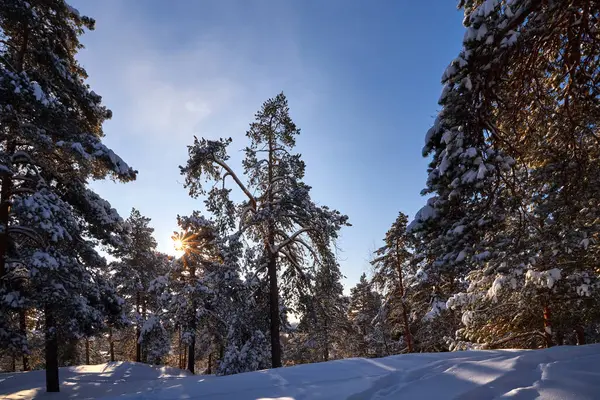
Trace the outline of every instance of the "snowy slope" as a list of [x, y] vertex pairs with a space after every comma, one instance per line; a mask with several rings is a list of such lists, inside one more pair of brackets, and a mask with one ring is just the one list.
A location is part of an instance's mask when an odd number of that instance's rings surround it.
[[600, 344], [576, 347], [561, 346], [546, 350], [531, 351], [513, 350], [401, 355], [378, 359], [351, 359], [242, 374], [227, 377], [189, 376], [174, 369], [161, 369], [134, 363], [115, 363], [93, 366], [61, 369], [63, 383], [60, 395], [47, 395], [41, 390], [44, 380], [43, 372], [35, 372], [0, 375], [0, 395], [7, 399], [49, 398], [56, 399], [119, 399], [123, 400], [146, 399], [262, 399], [295, 399], [463, 399], [600, 399]]

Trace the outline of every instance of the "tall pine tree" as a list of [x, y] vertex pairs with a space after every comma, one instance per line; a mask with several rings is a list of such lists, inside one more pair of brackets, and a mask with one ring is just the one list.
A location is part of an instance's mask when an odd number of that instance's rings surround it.
[[[228, 164], [227, 146], [231, 143], [231, 139], [214, 141], [203, 139], [195, 139], [194, 144], [189, 147], [189, 159], [187, 165], [181, 168], [192, 197], [207, 193], [202, 184], [204, 180], [209, 179], [221, 185], [220, 181], [230, 176], [246, 197], [246, 201], [238, 206], [236, 218], [239, 224], [239, 229], [249, 240], [262, 246], [256, 273], [262, 274], [266, 271], [269, 283], [269, 309], [272, 367], [281, 367], [280, 322], [281, 309], [279, 275], [283, 280], [284, 285], [296, 290], [307, 286], [308, 281], [303, 264], [311, 259], [314, 263], [320, 260], [316, 243], [329, 243], [336, 238], [340, 228], [347, 223], [347, 217], [334, 210], [316, 205], [310, 197], [310, 187], [303, 182], [305, 166], [299, 155], [292, 153], [296, 138], [300, 131], [290, 118], [287, 100], [282, 93], [264, 103], [247, 133], [250, 144], [245, 150], [246, 156], [243, 162], [244, 172], [247, 177], [246, 185]], [[215, 186], [208, 194], [219, 199], [219, 204], [229, 204], [228, 191]]]
[[596, 291], [598, 277], [593, 261], [598, 252], [598, 172], [599, 42], [597, 5], [592, 0], [573, 3], [487, 0], [459, 2], [465, 13], [464, 48], [443, 75], [444, 89], [440, 103], [444, 107], [426, 138], [425, 154], [433, 153], [427, 191], [436, 194], [418, 214], [412, 228], [421, 240], [420, 255], [426, 261], [429, 280], [451, 308], [462, 314], [463, 328], [459, 331], [455, 345], [460, 348], [476, 345], [491, 347], [513, 346], [534, 347], [564, 342], [565, 334], [592, 327], [598, 297]]
[[401, 213], [386, 234], [385, 245], [376, 251], [376, 258], [371, 262], [375, 267], [375, 273], [372, 280], [384, 293], [384, 299], [386, 319], [393, 324], [402, 328], [404, 340], [408, 352], [413, 352], [412, 334], [410, 330], [409, 311], [406, 296], [406, 275], [412, 259], [412, 254], [410, 250], [410, 239], [406, 232], [407, 218], [405, 214]]
[[[0, 286], [2, 302], [0, 324], [10, 320], [6, 315], [31, 306], [45, 311], [47, 391], [59, 391], [57, 348], [59, 331], [64, 328], [71, 335], [88, 334], [101, 328], [105, 313], [117, 304], [117, 300], [99, 272], [105, 268], [105, 262], [96, 254], [95, 245], [119, 246], [119, 234], [123, 231], [122, 220], [110, 205], [87, 187], [89, 179], [100, 179], [109, 175], [123, 181], [135, 179], [136, 173], [111, 150], [102, 144], [102, 123], [112, 115], [101, 103], [101, 98], [85, 84], [86, 72], [74, 58], [81, 46], [79, 36], [85, 28], [93, 29], [95, 21], [81, 15], [62, 0], [42, 1], [8, 0], [0, 4], [0, 170], [2, 183], [0, 189]], [[0, 342], [26, 352], [24, 331], [2, 326]]]

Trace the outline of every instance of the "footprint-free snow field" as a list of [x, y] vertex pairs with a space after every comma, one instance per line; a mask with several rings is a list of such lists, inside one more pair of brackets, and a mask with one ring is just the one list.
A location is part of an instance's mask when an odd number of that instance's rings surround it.
[[541, 350], [508, 350], [398, 355], [377, 359], [349, 359], [220, 377], [196, 375], [192, 376], [180, 370], [126, 362], [65, 368], [61, 369], [61, 393], [48, 394], [44, 392], [44, 371], [0, 374], [0, 396], [4, 399], [111, 399], [130, 400], [149, 399], [153, 400], [196, 399], [260, 400], [343, 399], [355, 400], [364, 399], [475, 399], [479, 400], [496, 399], [600, 399], [600, 344], [576, 347], [564, 346]]

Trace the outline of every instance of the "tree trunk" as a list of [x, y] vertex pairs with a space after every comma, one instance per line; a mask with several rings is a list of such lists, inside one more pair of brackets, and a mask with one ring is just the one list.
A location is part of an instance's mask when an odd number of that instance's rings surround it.
[[[140, 321], [136, 322], [136, 332], [135, 330], [136, 338], [136, 362], [141, 362], [141, 349], [140, 336], [141, 334], [140, 329], [139, 322]], [[140, 308], [141, 296], [139, 291], [137, 291], [136, 294], [136, 312], [139, 316], [140, 312]]]
[[389, 356], [390, 354], [389, 347], [387, 341], [385, 332], [383, 332], [384, 350], [385, 348], [385, 356]]
[[[142, 296], [142, 322], [145, 323], [147, 315], [147, 299], [145, 293]], [[142, 362], [147, 363], [147, 352], [146, 348], [141, 348], [141, 350]]]
[[[21, 335], [25, 338], [27, 337], [27, 310], [23, 308], [19, 310], [19, 327]], [[23, 371], [28, 371], [30, 370], [29, 359], [28, 354], [24, 353], [22, 357], [22, 365]]]
[[45, 306], [45, 345], [46, 391], [49, 392], [59, 392], [59, 379], [58, 356], [58, 343], [53, 311], [49, 306]]
[[324, 350], [323, 357], [324, 361], [328, 361], [329, 359], [329, 333], [328, 328], [327, 319], [325, 316], [324, 321], [324, 339], [325, 337], [324, 344]]
[[208, 375], [212, 374], [212, 350], [208, 355], [208, 364], [206, 372]]
[[[280, 323], [277, 274], [277, 254], [273, 253], [275, 245], [275, 225], [271, 214], [268, 225], [267, 240], [268, 270], [270, 298], [270, 327], [272, 362], [272, 368], [277, 368], [281, 366]], [[270, 135], [269, 140], [268, 180], [268, 203], [270, 212], [274, 200], [273, 193], [273, 178], [274, 154], [273, 135]]]
[[551, 316], [550, 310], [549, 306], [545, 305], [543, 310], [544, 330], [544, 334], [546, 345], [548, 348], [553, 346], [554, 344], [552, 339]]
[[399, 245], [396, 243], [397, 268], [399, 276], [399, 294], [402, 307], [402, 315], [404, 326], [404, 338], [407, 345], [407, 349], [409, 353], [412, 353], [413, 351], [412, 335], [411, 335], [409, 322], [407, 309], [404, 297], [405, 293], [403, 283], [402, 263], [399, 257], [400, 253]]
[[184, 346], [183, 351], [182, 369], [184, 369], [187, 364], [187, 346]]
[[182, 341], [181, 338], [181, 329], [179, 325], [178, 327], [178, 345], [179, 363], [179, 367], [180, 369], [184, 369], [185, 365], [183, 361]]
[[576, 326], [574, 330], [576, 334], [576, 344], [579, 345], [584, 345], [586, 344], [585, 339], [585, 333], [583, 327], [579, 326]]
[[407, 349], [409, 353], [413, 353], [413, 345], [412, 336], [410, 330], [408, 315], [404, 301], [403, 302], [403, 310], [402, 315], [403, 313], [404, 327], [404, 334], [405, 340], [407, 344]]
[[271, 342], [272, 364], [272, 368], [276, 368], [281, 367], [281, 363], [280, 330], [279, 305], [278, 292], [276, 257], [269, 251], [269, 257], [268, 270], [270, 289], [270, 330]]
[[86, 365], [90, 365], [90, 342], [88, 337], [86, 337], [85, 340], [85, 353]]
[[[192, 334], [188, 350], [187, 370], [188, 369], [193, 375], [195, 372], [195, 334]], [[196, 323], [192, 322], [190, 329], [195, 331], [195, 324]]]
[[109, 328], [109, 345], [110, 361], [113, 362], [115, 361], [114, 348], [113, 333], [113, 329], [111, 325]]
[[[189, 323], [189, 329], [191, 336], [188, 353], [188, 361], [187, 368], [193, 375], [195, 368], [195, 347], [196, 325], [196, 305], [195, 298], [191, 298], [191, 313]], [[196, 269], [194, 265], [189, 266], [191, 285], [195, 285], [195, 277]], [[184, 258], [184, 262], [187, 264], [185, 261], [185, 255]]]
[[11, 370], [12, 372], [16, 372], [16, 356], [13, 355], [12, 358]]

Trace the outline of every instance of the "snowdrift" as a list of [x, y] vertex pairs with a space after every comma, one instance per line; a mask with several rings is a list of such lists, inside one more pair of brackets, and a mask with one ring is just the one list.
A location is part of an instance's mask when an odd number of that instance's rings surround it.
[[61, 394], [47, 394], [43, 392], [44, 376], [42, 371], [24, 373], [0, 374], [0, 396], [6, 399], [31, 399], [35, 398], [125, 400], [150, 399], [249, 399], [256, 400], [347, 399], [351, 400], [368, 399], [479, 399], [600, 399], [600, 344], [576, 347], [564, 346], [543, 350], [510, 350], [398, 355], [379, 359], [350, 359], [241, 374], [227, 377], [193, 376], [175, 369], [154, 367], [135, 363], [112, 363], [94, 366], [84, 366], [61, 369]]

